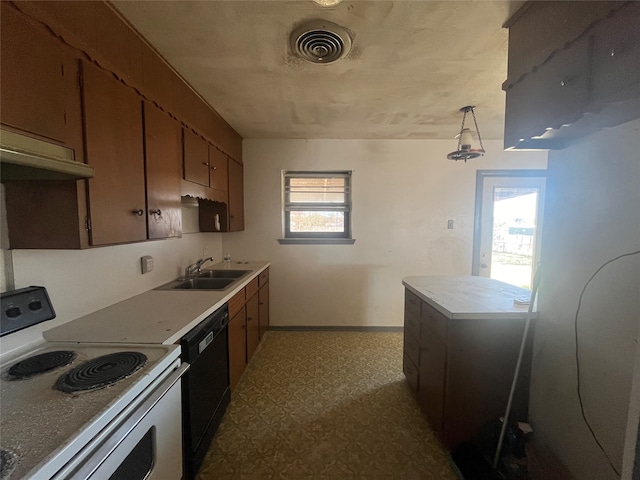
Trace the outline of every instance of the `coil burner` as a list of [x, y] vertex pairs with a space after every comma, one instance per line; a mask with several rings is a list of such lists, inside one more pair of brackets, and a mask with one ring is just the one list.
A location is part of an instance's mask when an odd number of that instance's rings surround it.
[[102, 388], [117, 382], [131, 375], [141, 368], [147, 362], [147, 357], [142, 353], [131, 351], [124, 351], [98, 357], [88, 361], [71, 370], [67, 373], [59, 378], [55, 385], [55, 388], [66, 393], [74, 393]]
[[61, 350], [48, 352], [30, 357], [18, 362], [9, 368], [8, 372], [10, 380], [17, 380], [26, 379], [42, 373], [44, 373], [69, 364], [77, 357], [75, 351]]

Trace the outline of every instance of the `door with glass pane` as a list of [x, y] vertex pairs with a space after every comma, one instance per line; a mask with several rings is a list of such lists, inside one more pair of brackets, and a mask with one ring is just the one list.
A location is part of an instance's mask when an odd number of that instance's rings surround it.
[[517, 171], [493, 175], [487, 171], [478, 172], [478, 190], [476, 200], [481, 203], [476, 208], [476, 241], [474, 256], [473, 274], [493, 278], [519, 287], [530, 289], [535, 267], [539, 259], [543, 209], [545, 190], [545, 181], [544, 172], [538, 176], [534, 173], [524, 176]]

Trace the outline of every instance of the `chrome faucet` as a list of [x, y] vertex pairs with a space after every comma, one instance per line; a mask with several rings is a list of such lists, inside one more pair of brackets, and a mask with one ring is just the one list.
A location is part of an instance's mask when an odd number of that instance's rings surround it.
[[208, 258], [200, 259], [194, 263], [186, 267], [185, 272], [185, 277], [188, 278], [195, 274], [196, 273], [200, 273], [202, 265], [208, 261], [213, 261], [213, 257], [206, 257]]
[[206, 257], [208, 258], [201, 259], [196, 262], [196, 269], [199, 274], [200, 274], [202, 265], [208, 261], [213, 261], [213, 258], [211, 257]]

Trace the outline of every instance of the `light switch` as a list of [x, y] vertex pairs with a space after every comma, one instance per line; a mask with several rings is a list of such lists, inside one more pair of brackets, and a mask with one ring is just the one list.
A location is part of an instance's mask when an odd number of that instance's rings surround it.
[[447, 228], [449, 229], [453, 229], [454, 227], [454, 221], [455, 220], [451, 219], [449, 220], [448, 220], [447, 224]]
[[141, 257], [141, 264], [142, 274], [144, 274], [152, 271], [154, 267], [154, 262], [152, 257], [150, 256], [145, 256]]

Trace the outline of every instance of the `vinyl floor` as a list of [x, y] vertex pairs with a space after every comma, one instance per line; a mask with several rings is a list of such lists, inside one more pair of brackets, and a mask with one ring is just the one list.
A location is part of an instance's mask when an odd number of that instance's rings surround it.
[[428, 425], [409, 389], [402, 373], [402, 332], [308, 331], [269, 331], [233, 393], [231, 403], [201, 468], [198, 480], [237, 479], [457, 479], [450, 466], [447, 454]]

